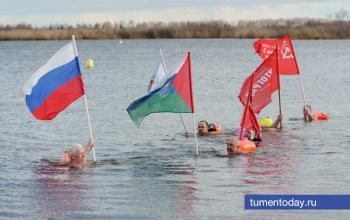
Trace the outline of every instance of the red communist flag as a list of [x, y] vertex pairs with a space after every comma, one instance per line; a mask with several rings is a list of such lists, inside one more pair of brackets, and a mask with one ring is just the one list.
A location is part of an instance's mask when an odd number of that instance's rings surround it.
[[270, 40], [266, 39], [262, 39], [255, 41], [253, 45], [255, 49], [255, 50], [259, 55], [262, 59], [267, 59], [269, 55], [273, 53], [273, 52], [276, 48], [276, 44], [278, 45], [279, 71], [280, 75], [295, 75], [299, 74], [299, 71], [297, 62], [293, 47], [290, 36], [288, 35], [278, 39], [272, 39]]
[[258, 39], [260, 40], [256, 40], [253, 45], [256, 52], [260, 57], [264, 59], [268, 58], [269, 54], [270, 56], [276, 48], [276, 41], [278, 40], [262, 39]]
[[272, 101], [271, 96], [273, 92], [279, 89], [279, 85], [277, 64], [277, 60], [276, 49], [274, 53], [273, 53], [266, 59], [263, 62], [244, 82], [241, 88], [241, 92], [240, 93], [239, 98], [242, 104], [245, 105], [247, 101], [250, 89], [250, 83], [252, 79], [252, 99], [251, 104], [253, 111], [257, 114], [267, 105]]

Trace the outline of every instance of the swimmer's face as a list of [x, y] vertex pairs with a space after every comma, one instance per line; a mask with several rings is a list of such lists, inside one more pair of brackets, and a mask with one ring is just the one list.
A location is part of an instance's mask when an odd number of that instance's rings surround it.
[[71, 159], [73, 160], [71, 161], [77, 164], [83, 164], [85, 158], [84, 158], [85, 156], [83, 151], [78, 151], [77, 153], [73, 155]]
[[198, 125], [197, 130], [198, 128], [198, 134], [200, 135], [204, 135], [208, 133], [208, 128], [205, 122], [199, 122]]
[[227, 152], [228, 156], [233, 156], [234, 154], [238, 154], [239, 152], [239, 147], [237, 143], [233, 140], [229, 140], [227, 143]]
[[246, 138], [250, 138], [251, 137], [250, 130], [248, 130], [246, 129], [244, 133], [244, 137]]

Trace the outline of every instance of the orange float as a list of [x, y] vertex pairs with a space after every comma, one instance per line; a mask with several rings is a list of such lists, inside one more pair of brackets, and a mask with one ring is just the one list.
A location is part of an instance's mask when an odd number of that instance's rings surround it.
[[250, 153], [256, 151], [256, 147], [255, 143], [254, 143], [250, 141], [240, 141], [239, 150], [242, 153]]
[[67, 152], [66, 151], [61, 159], [61, 162], [65, 163], [69, 163], [70, 162], [70, 158]]
[[223, 133], [222, 130], [223, 129], [219, 126], [217, 126], [215, 131], [209, 132], [212, 134], [218, 135]]
[[209, 134], [215, 135], [219, 135], [223, 133], [222, 128], [217, 124], [209, 124], [208, 129]]
[[328, 113], [322, 112], [316, 112], [315, 115], [315, 120], [328, 120]]

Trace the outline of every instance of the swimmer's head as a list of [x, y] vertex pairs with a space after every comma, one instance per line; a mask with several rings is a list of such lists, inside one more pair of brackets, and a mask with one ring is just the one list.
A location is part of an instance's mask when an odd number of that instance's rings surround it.
[[208, 125], [208, 132], [216, 131], [217, 129], [216, 130], [216, 125], [212, 123]]
[[72, 145], [71, 147], [67, 152], [72, 163], [81, 164], [84, 162], [84, 149], [81, 144], [75, 144], [77, 143], [73, 144]]
[[227, 146], [227, 152], [228, 156], [233, 156], [235, 154], [239, 154], [239, 143], [240, 143], [238, 139], [236, 138], [231, 138], [233, 139], [228, 139], [227, 144], [226, 142]]
[[206, 135], [208, 132], [208, 126], [209, 126], [207, 121], [203, 120], [198, 123], [197, 131], [198, 129], [198, 134], [201, 135]]
[[309, 105], [305, 105], [304, 107], [304, 111], [307, 110], [305, 111], [310, 111], [311, 112], [312, 111], [312, 107]]

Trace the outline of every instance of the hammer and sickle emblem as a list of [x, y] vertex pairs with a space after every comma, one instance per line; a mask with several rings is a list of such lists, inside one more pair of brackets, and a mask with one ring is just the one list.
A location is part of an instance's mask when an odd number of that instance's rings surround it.
[[294, 57], [292, 53], [291, 54], [291, 49], [287, 46], [284, 44], [282, 47], [281, 52], [283, 60], [284, 59], [294, 59]]

